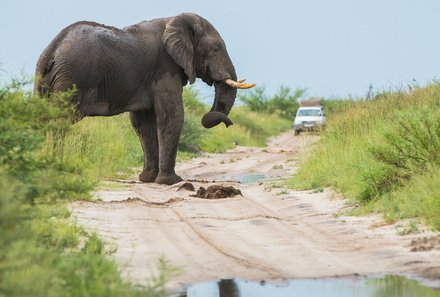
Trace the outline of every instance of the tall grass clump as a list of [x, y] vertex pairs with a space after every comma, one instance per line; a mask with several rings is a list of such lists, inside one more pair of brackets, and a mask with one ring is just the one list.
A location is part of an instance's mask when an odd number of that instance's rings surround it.
[[134, 174], [134, 167], [138, 167], [143, 165], [143, 152], [138, 138], [133, 128], [132, 128], [128, 114], [121, 114], [121, 115], [110, 117], [86, 117], [79, 122], [73, 125], [66, 138], [64, 144], [64, 153], [73, 158], [81, 159], [85, 165], [92, 173], [96, 177], [126, 177]]
[[[158, 282], [146, 287], [136, 286], [122, 279], [115, 263], [106, 257], [105, 244], [95, 235], [74, 224], [70, 213], [64, 202], [72, 199], [88, 199], [96, 181], [88, 175], [86, 164], [65, 152], [65, 140], [70, 133], [73, 108], [69, 100], [71, 93], [60, 94], [49, 98], [41, 98], [23, 90], [22, 85], [13, 83], [0, 89], [0, 268], [0, 296], [162, 296], [166, 296], [163, 282]], [[171, 275], [171, 269], [162, 265], [161, 279], [165, 279]]]
[[[438, 226], [433, 220], [428, 218], [426, 205], [432, 205], [430, 211], [439, 214], [433, 187], [430, 194], [420, 192], [420, 200], [413, 198], [416, 192], [411, 190], [421, 187], [421, 180], [436, 180], [438, 175], [434, 174], [440, 166], [440, 85], [431, 85], [424, 88], [417, 88], [410, 91], [402, 90], [382, 93], [370, 100], [360, 100], [348, 108], [328, 119], [327, 130], [318, 144], [310, 151], [290, 184], [299, 188], [332, 187], [340, 191], [348, 197], [352, 197], [364, 205], [372, 203], [385, 212], [386, 216], [395, 218], [408, 217], [409, 212], [402, 210], [411, 208], [424, 210], [416, 213], [425, 217], [431, 224]], [[393, 200], [400, 200], [399, 205], [389, 202]], [[403, 195], [403, 193], [414, 193], [411, 199], [409, 194]]]
[[385, 195], [379, 200], [370, 206], [370, 209], [384, 213], [386, 221], [395, 221], [396, 219], [411, 218], [424, 218], [425, 222], [430, 225], [436, 230], [440, 230], [440, 169], [437, 167], [428, 169], [425, 174], [416, 175], [412, 177], [411, 181], [392, 192]]

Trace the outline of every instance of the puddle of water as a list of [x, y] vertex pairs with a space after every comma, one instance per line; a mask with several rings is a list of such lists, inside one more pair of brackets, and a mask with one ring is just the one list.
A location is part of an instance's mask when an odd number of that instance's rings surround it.
[[440, 289], [424, 286], [419, 281], [401, 276], [391, 276], [363, 278], [365, 277], [349, 278], [327, 279], [311, 279], [293, 280], [284, 285], [279, 285], [267, 284], [263, 282], [255, 282], [245, 281], [238, 279], [231, 279], [194, 284], [187, 287], [186, 290], [174, 296], [177, 297], [294, 297], [298, 296], [317, 297], [392, 297], [396, 296], [413, 297], [435, 297], [440, 296]]
[[219, 181], [228, 181], [233, 180], [238, 181], [243, 184], [251, 184], [263, 179], [267, 177], [263, 174], [253, 174], [251, 175], [246, 175], [226, 176], [219, 176], [214, 178], [214, 180]]

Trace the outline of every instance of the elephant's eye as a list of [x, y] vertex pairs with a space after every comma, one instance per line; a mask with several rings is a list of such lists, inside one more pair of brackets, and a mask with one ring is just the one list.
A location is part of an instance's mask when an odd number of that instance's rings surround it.
[[216, 53], [220, 50], [220, 46], [216, 45], [211, 49], [210, 53]]

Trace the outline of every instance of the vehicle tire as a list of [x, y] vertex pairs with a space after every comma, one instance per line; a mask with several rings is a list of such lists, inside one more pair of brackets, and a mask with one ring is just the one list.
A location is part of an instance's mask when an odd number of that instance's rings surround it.
[[295, 130], [294, 133], [295, 136], [300, 135], [300, 130]]

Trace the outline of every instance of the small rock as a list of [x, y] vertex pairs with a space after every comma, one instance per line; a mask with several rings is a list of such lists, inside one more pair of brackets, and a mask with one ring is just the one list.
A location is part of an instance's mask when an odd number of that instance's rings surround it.
[[184, 183], [178, 187], [177, 191], [179, 191], [183, 189], [189, 191], [195, 191], [194, 185], [192, 183], [186, 182]]

